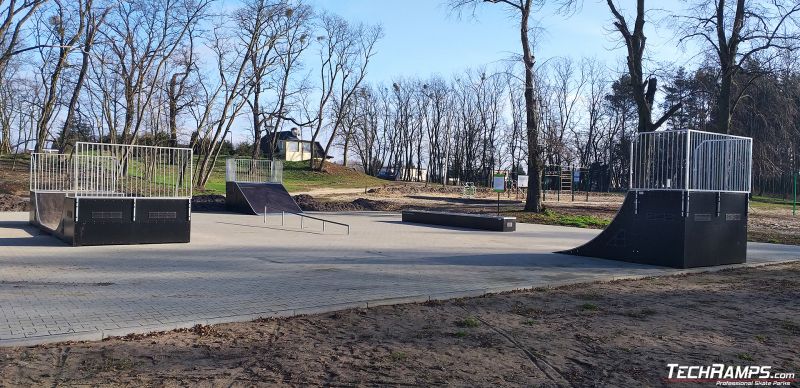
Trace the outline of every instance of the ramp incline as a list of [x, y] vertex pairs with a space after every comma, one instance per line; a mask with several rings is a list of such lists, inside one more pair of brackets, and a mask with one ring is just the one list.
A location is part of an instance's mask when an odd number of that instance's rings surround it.
[[51, 193], [39, 192], [34, 193], [35, 201], [35, 206], [36, 222], [52, 232], [57, 232], [61, 223], [64, 204], [65, 193], [61, 192], [53, 192]]
[[253, 214], [276, 213], [286, 212], [297, 213], [302, 213], [301, 209], [281, 183], [255, 183], [227, 182], [227, 202], [230, 209]]

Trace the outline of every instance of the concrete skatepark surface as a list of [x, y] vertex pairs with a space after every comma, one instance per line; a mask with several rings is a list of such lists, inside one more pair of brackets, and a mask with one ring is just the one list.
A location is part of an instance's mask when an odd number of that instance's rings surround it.
[[[479, 295], [491, 292], [633, 277], [696, 272], [551, 253], [578, 246], [600, 232], [593, 230], [518, 223], [516, 233], [499, 233], [400, 223], [400, 214], [378, 213], [320, 214], [324, 218], [352, 225], [349, 237], [343, 228], [328, 224], [324, 233], [319, 221], [307, 220], [301, 231], [299, 217], [287, 214], [284, 227], [279, 216], [269, 216], [266, 225], [260, 216], [200, 213], [192, 214], [192, 244], [124, 246], [71, 247], [27, 224], [27, 213], [0, 213], [0, 346], [22, 345], [69, 340], [95, 340], [107, 337], [208, 324], [329, 311], [344, 308]], [[755, 243], [748, 244], [748, 266], [800, 259], [800, 247]]]

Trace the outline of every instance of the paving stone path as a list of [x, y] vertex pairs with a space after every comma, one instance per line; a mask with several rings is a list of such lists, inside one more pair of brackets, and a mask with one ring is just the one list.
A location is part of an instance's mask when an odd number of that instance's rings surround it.
[[[496, 291], [636, 276], [667, 274], [677, 270], [550, 253], [577, 245], [591, 238], [598, 231], [520, 223], [515, 233], [484, 232], [401, 224], [399, 215], [379, 213], [326, 214], [321, 216], [351, 225], [351, 235], [329, 223], [323, 233], [320, 223], [307, 219], [304, 230], [299, 229], [299, 219], [287, 216], [282, 227], [280, 216], [270, 216], [265, 225], [261, 217], [226, 214], [193, 214], [192, 244], [132, 246], [71, 247], [27, 225], [27, 213], [0, 213], [0, 346], [21, 345], [68, 340], [86, 340], [204, 324], [249, 320], [267, 316], [284, 316], [371, 305], [478, 295]], [[749, 248], [750, 265], [800, 259], [800, 247], [750, 243]]]

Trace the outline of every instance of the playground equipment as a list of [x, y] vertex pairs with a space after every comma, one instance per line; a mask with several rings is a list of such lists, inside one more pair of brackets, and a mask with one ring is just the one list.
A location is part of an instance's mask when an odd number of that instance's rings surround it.
[[30, 223], [74, 246], [190, 242], [192, 183], [192, 150], [187, 148], [158, 147], [77, 142], [71, 154], [48, 153], [32, 153], [30, 168]]
[[680, 268], [685, 268], [744, 263], [746, 259], [748, 197], [751, 187], [752, 139], [741, 137], [689, 130], [639, 133], [631, 145], [630, 188], [622, 206], [611, 224], [595, 238], [582, 246], [562, 252], [569, 254]]
[[562, 193], [566, 195], [571, 195], [572, 200], [574, 200], [574, 187], [573, 176], [575, 175], [576, 167], [571, 166], [553, 165], [545, 165], [543, 171], [543, 188], [544, 200], [546, 200], [547, 192], [548, 190], [556, 192], [556, 200], [560, 202]]
[[474, 183], [475, 182], [465, 182], [465, 183], [462, 190], [462, 196], [465, 198], [474, 198], [476, 194], [476, 187]]
[[571, 201], [575, 201], [577, 195], [583, 196], [583, 201], [589, 201], [590, 192], [603, 192], [608, 191], [607, 182], [607, 166], [604, 172], [603, 165], [597, 164], [592, 167], [583, 167], [568, 165], [545, 165], [542, 172], [542, 189], [543, 201], [551, 200], [560, 201], [565, 198]]

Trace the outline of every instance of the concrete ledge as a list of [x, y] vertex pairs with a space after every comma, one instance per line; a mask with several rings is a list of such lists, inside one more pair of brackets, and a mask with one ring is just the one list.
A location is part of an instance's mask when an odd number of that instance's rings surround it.
[[411, 210], [406, 210], [402, 212], [402, 222], [459, 227], [471, 229], [505, 232], [511, 232], [516, 230], [516, 217], [509, 217], [495, 216], [480, 214], [472, 214], [454, 213], [433, 211]]

